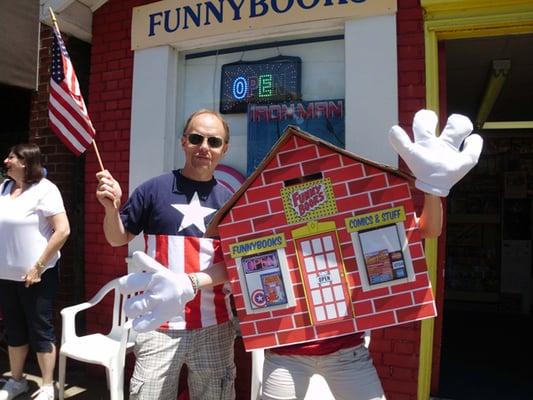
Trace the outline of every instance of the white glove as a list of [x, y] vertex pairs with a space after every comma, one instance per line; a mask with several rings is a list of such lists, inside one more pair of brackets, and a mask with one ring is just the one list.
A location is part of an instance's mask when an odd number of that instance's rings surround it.
[[195, 295], [191, 280], [187, 274], [172, 272], [143, 252], [137, 251], [133, 253], [133, 263], [138, 267], [148, 272], [131, 273], [118, 279], [121, 293], [144, 292], [126, 300], [124, 306], [124, 310], [128, 318], [134, 319], [133, 328], [139, 332], [145, 332], [156, 329], [163, 323], [176, 316], [183, 315], [186, 303], [193, 299]]
[[[468, 135], [474, 130], [471, 122], [465, 115], [453, 114], [448, 118], [446, 126], [439, 137], [435, 135], [438, 119], [437, 115], [431, 110], [420, 110], [415, 115], [413, 121], [413, 131], [415, 140], [414, 144], [405, 131], [401, 127], [396, 125], [391, 128], [389, 134], [389, 141], [397, 153], [401, 156], [416, 178], [415, 186], [421, 191], [443, 197], [447, 196], [451, 187], [467, 174], [477, 163], [483, 146], [483, 139], [477, 134]], [[464, 140], [463, 150], [459, 149]]]

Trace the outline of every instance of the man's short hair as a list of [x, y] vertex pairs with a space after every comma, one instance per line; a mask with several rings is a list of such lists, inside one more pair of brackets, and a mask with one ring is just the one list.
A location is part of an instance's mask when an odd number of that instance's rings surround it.
[[225, 138], [225, 142], [228, 143], [230, 138], [230, 129], [228, 124], [221, 114], [215, 111], [208, 109], [204, 108], [196, 111], [190, 115], [185, 124], [182, 134], [185, 135], [190, 126], [193, 119], [197, 116], [203, 114], [209, 114], [214, 116], [221, 121], [224, 129], [226, 140]]

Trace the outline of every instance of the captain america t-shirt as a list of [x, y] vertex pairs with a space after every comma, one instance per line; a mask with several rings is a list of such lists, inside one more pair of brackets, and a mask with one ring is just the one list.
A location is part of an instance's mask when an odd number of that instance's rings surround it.
[[191, 180], [183, 176], [179, 169], [151, 179], [145, 182], [136, 188], [120, 212], [121, 219], [126, 230], [135, 235], [140, 233], [191, 236], [202, 237], [206, 230], [207, 226], [215, 214], [231, 196], [231, 192], [225, 187], [217, 182], [214, 178], [207, 182]]

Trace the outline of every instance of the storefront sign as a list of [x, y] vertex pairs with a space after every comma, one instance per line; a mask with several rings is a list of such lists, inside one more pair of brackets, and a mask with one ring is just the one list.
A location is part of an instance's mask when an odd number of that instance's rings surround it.
[[132, 50], [177, 43], [187, 40], [210, 37], [225, 34], [297, 23], [336, 19], [345, 20], [381, 15], [389, 15], [396, 12], [396, 0], [226, 0], [166, 0], [133, 8], [132, 27]]
[[221, 88], [220, 113], [245, 113], [249, 103], [261, 103], [271, 104], [291, 100], [299, 100], [301, 96], [301, 61], [299, 57], [280, 56], [249, 62], [240, 61], [223, 65], [221, 73]]

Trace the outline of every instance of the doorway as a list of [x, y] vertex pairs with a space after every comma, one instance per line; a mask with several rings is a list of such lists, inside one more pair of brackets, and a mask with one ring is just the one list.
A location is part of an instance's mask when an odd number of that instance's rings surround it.
[[[438, 397], [452, 400], [471, 399], [518, 399], [533, 398], [533, 385], [526, 355], [531, 353], [532, 266], [533, 210], [533, 127], [517, 129], [510, 124], [504, 129], [483, 129], [484, 122], [533, 121], [533, 45], [533, 35], [504, 36], [451, 40], [444, 42], [446, 62], [446, 112], [465, 114], [478, 123], [476, 129], [484, 139], [484, 147], [478, 165], [449, 193], [447, 205], [445, 288], [439, 389]], [[487, 86], [494, 69], [495, 61], [508, 67], [501, 91], [492, 94], [491, 105], [483, 105]]]

